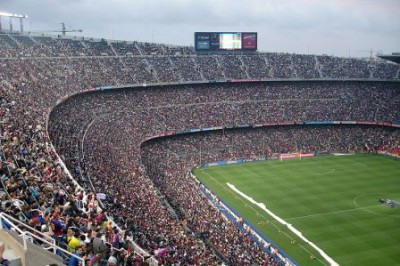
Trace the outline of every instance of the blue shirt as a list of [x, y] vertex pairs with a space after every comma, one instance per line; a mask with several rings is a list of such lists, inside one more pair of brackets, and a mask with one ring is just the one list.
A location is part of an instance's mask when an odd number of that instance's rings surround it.
[[[68, 263], [68, 266], [78, 266], [80, 261], [79, 259], [74, 256], [71, 256]], [[79, 257], [81, 257], [81, 255], [76, 252], [73, 254]]]

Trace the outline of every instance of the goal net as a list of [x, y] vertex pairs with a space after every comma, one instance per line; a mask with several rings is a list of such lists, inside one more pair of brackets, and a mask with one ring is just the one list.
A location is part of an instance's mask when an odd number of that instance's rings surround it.
[[286, 153], [284, 154], [279, 154], [278, 159], [281, 161], [288, 159], [300, 159], [302, 158], [302, 154], [300, 153]]

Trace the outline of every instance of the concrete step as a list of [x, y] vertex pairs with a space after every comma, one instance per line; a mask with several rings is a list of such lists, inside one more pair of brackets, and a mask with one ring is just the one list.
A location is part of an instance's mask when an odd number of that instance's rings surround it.
[[10, 262], [11, 266], [22, 266], [21, 258], [20, 258], [14, 250], [8, 247], [5, 243], [1, 242], [0, 241], [0, 246], [4, 244], [5, 244], [5, 248], [6, 248], [3, 254], [3, 258], [6, 259]]
[[60, 265], [64, 265], [62, 259], [58, 256], [44, 249], [43, 248], [28, 241], [27, 244], [27, 250], [24, 250], [22, 237], [18, 236], [15, 232], [6, 231], [4, 230], [0, 230], [0, 241], [6, 244], [7, 249], [11, 249], [17, 256], [19, 256], [21, 263], [16, 265], [33, 266], [38, 266], [52, 264]]
[[11, 262], [11, 266], [22, 266], [21, 258], [11, 249], [6, 249], [3, 255], [3, 259], [4, 258]]

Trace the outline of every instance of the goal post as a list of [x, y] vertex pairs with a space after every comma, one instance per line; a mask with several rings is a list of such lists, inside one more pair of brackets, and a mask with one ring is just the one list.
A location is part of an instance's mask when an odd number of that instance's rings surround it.
[[282, 162], [283, 160], [290, 159], [300, 159], [301, 161], [302, 155], [301, 153], [281, 153], [280, 155], [279, 153], [278, 160]]

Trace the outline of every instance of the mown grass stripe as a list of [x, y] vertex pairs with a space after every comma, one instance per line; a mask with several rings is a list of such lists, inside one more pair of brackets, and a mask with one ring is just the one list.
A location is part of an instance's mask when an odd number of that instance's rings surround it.
[[[257, 216], [257, 210], [249, 208], [228, 192], [222, 188], [220, 183], [231, 183], [244, 193], [252, 197], [258, 202], [262, 202], [281, 218], [286, 218], [307, 237], [319, 246], [331, 256], [340, 264], [347, 265], [375, 265], [378, 260], [380, 265], [394, 265], [394, 261], [399, 261], [399, 255], [393, 250], [400, 250], [400, 209], [392, 209], [378, 203], [379, 198], [388, 198], [400, 200], [400, 162], [387, 157], [359, 155], [355, 156], [324, 156], [306, 159], [287, 161], [269, 161], [200, 169], [195, 173], [203, 183], [212, 189], [261, 230], [302, 265], [318, 265], [318, 261], [309, 261], [310, 254], [298, 247], [300, 240], [289, 234], [283, 235], [284, 229], [273, 223], [270, 218]], [[296, 239], [296, 244], [290, 244], [292, 239]], [[215, 179], [208, 178], [204, 173], [207, 173]], [[257, 224], [265, 220], [270, 222]], [[310, 216], [296, 219], [295, 217]]]

